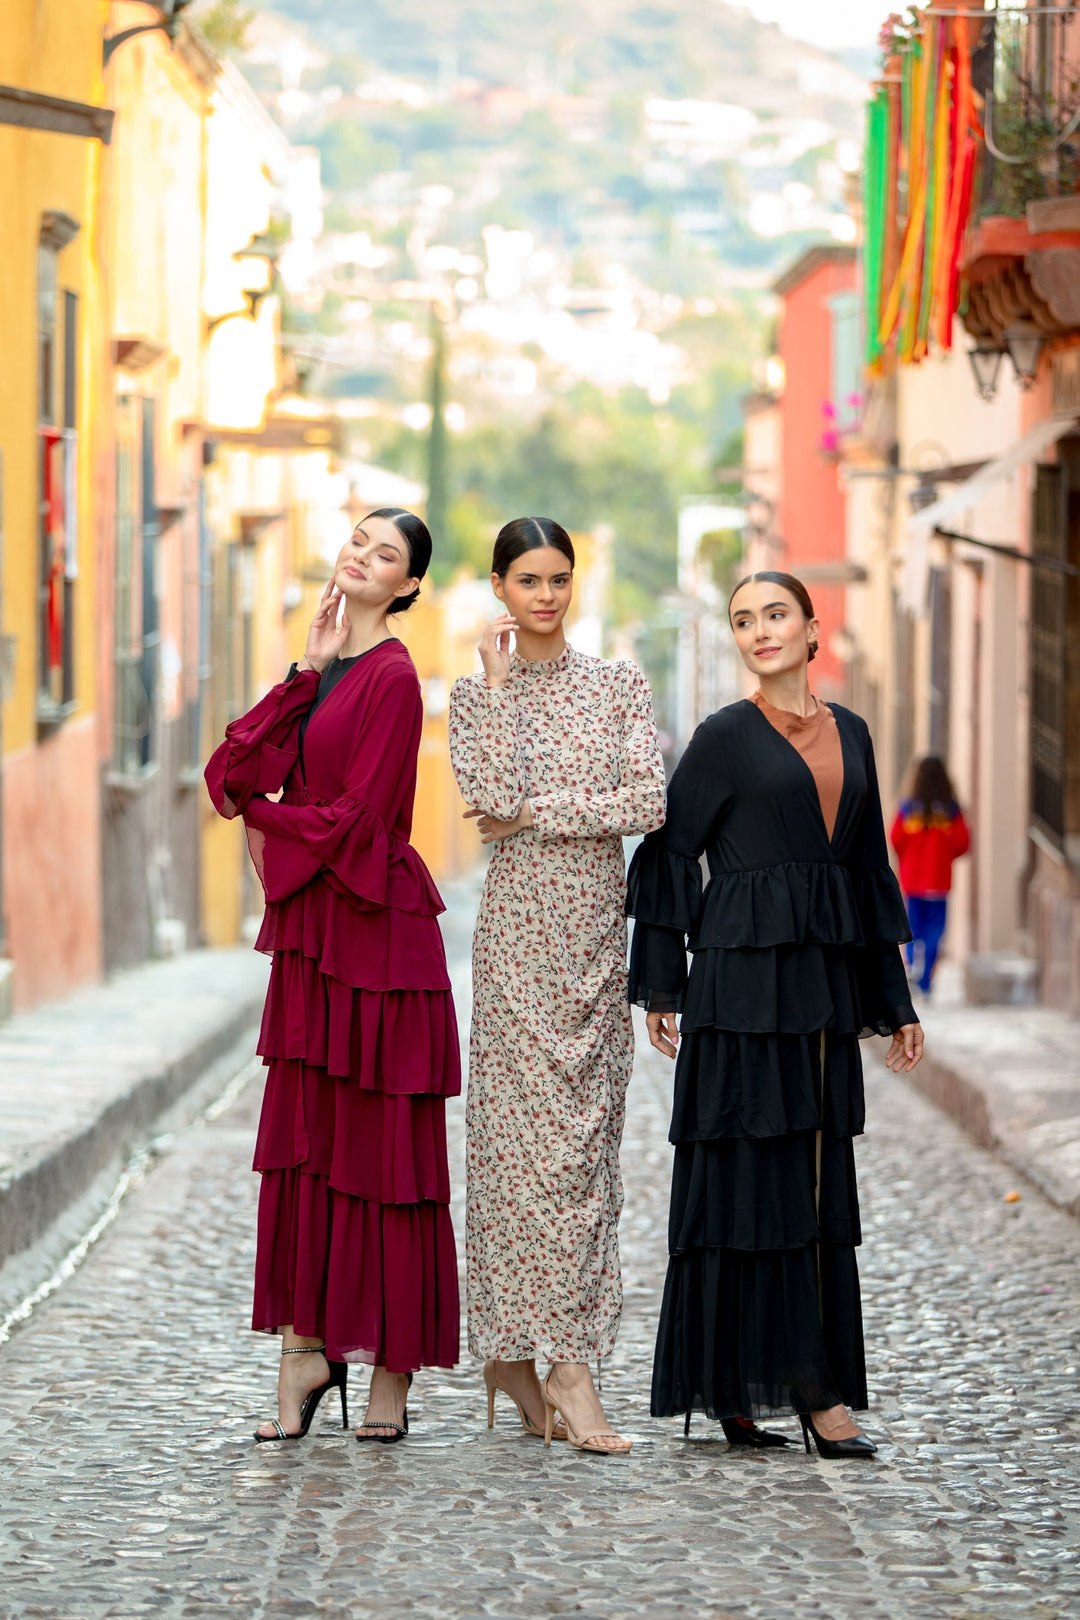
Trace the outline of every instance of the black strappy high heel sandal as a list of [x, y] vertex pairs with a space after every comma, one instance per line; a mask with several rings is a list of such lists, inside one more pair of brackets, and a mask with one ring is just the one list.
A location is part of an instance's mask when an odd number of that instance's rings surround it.
[[[384, 1444], [396, 1443], [408, 1435], [409, 1431], [407, 1404], [403, 1407], [402, 1424], [397, 1424], [387, 1420], [363, 1420], [360, 1426], [390, 1430], [395, 1432], [383, 1434], [356, 1434], [355, 1438], [359, 1442], [371, 1441]], [[411, 1372], [407, 1375], [407, 1387], [411, 1387], [413, 1376]]]
[[[748, 1428], [743, 1426], [737, 1419], [723, 1418], [719, 1420], [728, 1445], [759, 1449], [781, 1447], [790, 1443], [787, 1437], [777, 1432], [760, 1429], [756, 1424]], [[692, 1413], [688, 1411], [685, 1416], [684, 1429], [684, 1438], [688, 1438]]]
[[[347, 1362], [329, 1360], [330, 1378], [306, 1396], [301, 1407], [301, 1425], [298, 1431], [290, 1432], [285, 1430], [278, 1418], [272, 1420], [276, 1433], [270, 1436], [255, 1431], [254, 1438], [258, 1443], [301, 1439], [306, 1436], [322, 1398], [330, 1389], [337, 1388], [340, 1392], [343, 1428], [348, 1429], [347, 1390]], [[303, 1353], [324, 1353], [326, 1348], [324, 1344], [320, 1346], [301, 1346], [282, 1348], [281, 1355]]]

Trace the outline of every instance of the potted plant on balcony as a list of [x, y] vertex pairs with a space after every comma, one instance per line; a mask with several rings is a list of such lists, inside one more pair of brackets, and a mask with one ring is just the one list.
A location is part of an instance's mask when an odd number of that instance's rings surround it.
[[888, 15], [879, 30], [878, 43], [882, 76], [887, 79], [900, 77], [903, 55], [920, 31], [920, 21], [916, 9], [912, 5], [905, 13], [893, 12]]

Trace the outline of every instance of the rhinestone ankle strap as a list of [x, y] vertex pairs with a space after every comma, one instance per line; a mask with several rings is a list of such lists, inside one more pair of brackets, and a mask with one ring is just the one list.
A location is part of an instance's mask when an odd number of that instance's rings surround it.
[[282, 1349], [281, 1355], [301, 1353], [317, 1353], [326, 1351], [325, 1343], [318, 1346], [304, 1346], [286, 1347]]

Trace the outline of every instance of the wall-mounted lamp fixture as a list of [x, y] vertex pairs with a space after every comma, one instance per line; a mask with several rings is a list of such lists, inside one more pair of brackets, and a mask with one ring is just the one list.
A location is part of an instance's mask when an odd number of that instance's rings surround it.
[[275, 237], [265, 234], [257, 234], [252, 237], [247, 245], [233, 252], [232, 257], [237, 262], [253, 259], [265, 262], [270, 266], [271, 272], [275, 271], [282, 251], [282, 243]]
[[240, 291], [248, 306], [244, 309], [227, 312], [207, 320], [206, 327], [208, 335], [224, 322], [237, 318], [256, 320], [261, 303], [274, 289], [274, 279], [282, 244], [274, 238], [266, 235], [256, 234], [244, 247], [233, 252], [232, 257], [238, 264], [252, 259], [267, 265], [267, 285], [260, 289], [244, 288]]
[[253, 321], [257, 320], [260, 306], [263, 300], [270, 295], [271, 286], [260, 289], [245, 288], [240, 291], [246, 302], [246, 308], [223, 313], [206, 321], [206, 331], [208, 336], [222, 324], [233, 319], [241, 318]]
[[124, 30], [118, 34], [106, 37], [103, 42], [103, 65], [107, 67], [114, 52], [126, 41], [138, 35], [159, 30], [164, 32], [172, 44], [175, 40], [180, 26], [182, 13], [194, 0], [146, 0], [162, 13], [161, 20], [154, 23], [134, 26]]
[[1020, 388], [1027, 391], [1034, 384], [1045, 339], [1044, 333], [1039, 327], [1029, 322], [1015, 324], [1005, 330], [1004, 339]]
[[916, 514], [932, 505], [939, 498], [936, 479], [939, 474], [938, 468], [924, 473], [918, 473], [918, 481], [908, 494], [908, 503], [912, 513]]
[[974, 377], [979, 397], [986, 402], [992, 401], [996, 393], [1001, 362], [1006, 352], [1004, 348], [990, 340], [982, 338], [968, 352], [968, 357]]

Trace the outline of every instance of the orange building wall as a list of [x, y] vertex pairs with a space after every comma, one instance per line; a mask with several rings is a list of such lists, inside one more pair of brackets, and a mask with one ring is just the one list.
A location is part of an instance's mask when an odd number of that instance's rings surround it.
[[[845, 560], [845, 510], [837, 466], [822, 453], [821, 438], [831, 424], [821, 410], [832, 393], [831, 319], [828, 299], [855, 288], [855, 264], [830, 261], [820, 265], [784, 296], [778, 350], [785, 369], [781, 463], [782, 469], [778, 530], [784, 542], [783, 568], [799, 576], [801, 565]], [[829, 644], [844, 624], [844, 590], [841, 585], [809, 585], [822, 628], [821, 647], [813, 668], [816, 687], [827, 697], [844, 692], [845, 671]]]
[[16, 963], [15, 1002], [17, 1009], [58, 997], [101, 975], [100, 848], [96, 725], [93, 716], [72, 720], [53, 738], [5, 757], [3, 772], [6, 894], [11, 954]]
[[[105, 150], [96, 139], [0, 124], [0, 219], [3, 223], [4, 263], [0, 283], [0, 537], [0, 630], [11, 639], [13, 667], [0, 695], [2, 709], [3, 901], [10, 956], [14, 963], [14, 1002], [21, 1008], [64, 993], [101, 974], [101, 895], [95, 639], [98, 612], [94, 470], [101, 443], [98, 408], [104, 335], [101, 272], [94, 251]], [[78, 521], [78, 576], [74, 582], [74, 711], [51, 735], [38, 739], [38, 571], [39, 567], [37, 261], [42, 214], [63, 211], [81, 227], [57, 258], [58, 289], [78, 296], [78, 352], [76, 498]], [[0, 9], [0, 82], [101, 106], [101, 40], [109, 12], [104, 0], [72, 6], [65, 0], [5, 0]]]

